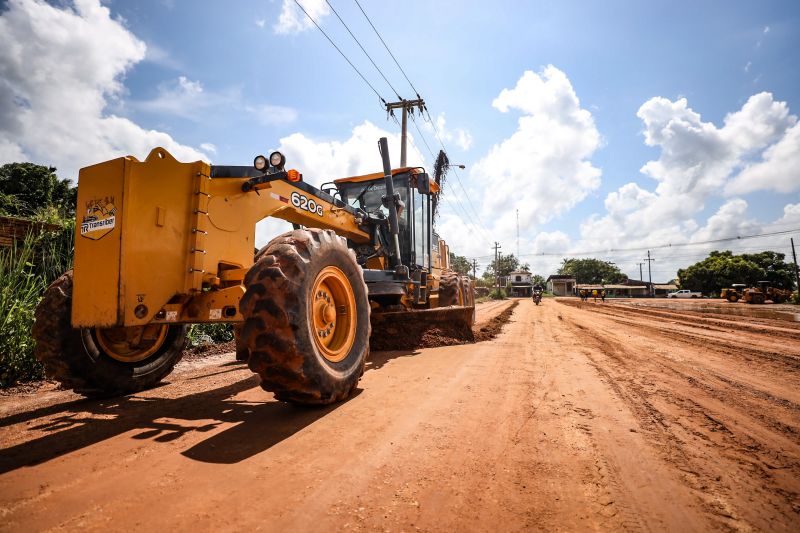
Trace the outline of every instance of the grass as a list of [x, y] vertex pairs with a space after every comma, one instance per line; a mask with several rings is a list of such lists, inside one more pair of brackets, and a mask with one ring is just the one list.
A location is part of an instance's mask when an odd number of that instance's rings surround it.
[[55, 279], [71, 267], [74, 225], [68, 224], [59, 231], [43, 233], [37, 236], [32, 235], [10, 247], [0, 249], [0, 387], [6, 387], [20, 381], [40, 379], [44, 376], [42, 367], [34, 355], [35, 343], [31, 335], [35, 310], [47, 286]]

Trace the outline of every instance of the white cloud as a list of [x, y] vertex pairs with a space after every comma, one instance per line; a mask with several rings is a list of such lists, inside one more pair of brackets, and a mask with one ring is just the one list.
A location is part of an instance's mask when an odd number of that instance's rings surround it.
[[169, 68], [175, 70], [182, 70], [183, 68], [182, 64], [164, 49], [158, 45], [152, 42], [148, 42], [146, 45], [146, 51], [145, 60], [154, 64]]
[[[276, 149], [282, 151], [287, 158], [287, 168], [294, 168], [303, 173], [304, 181], [316, 186], [339, 178], [383, 171], [382, 163], [378, 148], [379, 137], [388, 137], [391, 165], [399, 167], [400, 135], [391, 133], [367, 121], [353, 128], [349, 138], [343, 141], [314, 139], [302, 133], [294, 133], [281, 139]], [[269, 220], [257, 225], [256, 240], [258, 246], [262, 246], [276, 235], [291, 228], [281, 221]], [[410, 166], [425, 166], [424, 158], [414, 143], [413, 136], [409, 135], [408, 162]]]
[[214, 154], [218, 151], [215, 145], [207, 142], [205, 143], [200, 144], [200, 148], [206, 152], [209, 153]]
[[756, 233], [760, 230], [760, 224], [753, 219], [747, 218], [747, 209], [748, 205], [746, 201], [742, 199], [732, 199], [721, 206], [714, 215], [710, 216], [705, 225], [691, 235], [690, 242], [699, 242], [730, 237], [736, 235], [744, 235]]
[[251, 106], [246, 107], [247, 112], [253, 114], [262, 124], [269, 125], [275, 125], [288, 124], [293, 122], [298, 118], [298, 113], [294, 108], [283, 106], [264, 104], [263, 105]]
[[436, 128], [429, 122], [425, 120], [423, 127], [427, 132], [433, 133], [437, 132], [443, 143], [448, 144], [453, 141], [459, 148], [466, 151], [471, 148], [473, 141], [472, 136], [468, 130], [459, 128], [452, 130], [448, 129], [446, 124], [445, 113], [440, 113], [435, 120], [436, 124]]
[[[645, 144], [662, 149], [657, 159], [646, 163], [641, 170], [658, 184], [652, 191], [636, 183], [629, 183], [608, 194], [605, 200], [606, 213], [589, 217], [581, 223], [581, 239], [573, 244], [573, 250], [616, 249], [703, 241], [736, 235], [761, 232], [764, 225], [747, 216], [747, 202], [740, 198], [729, 199], [701, 225], [696, 220], [711, 199], [722, 197], [723, 191], [732, 194], [765, 188], [791, 187], [784, 182], [792, 171], [792, 146], [797, 151], [796, 120], [784, 102], [776, 102], [768, 92], [751, 96], [741, 109], [726, 116], [722, 128], [703, 121], [684, 98], [673, 101], [658, 97], [643, 104], [637, 113], [644, 123]], [[708, 251], [721, 245], [705, 245], [685, 249], [660, 249], [659, 267], [664, 274], [659, 279], [670, 277], [667, 273], [701, 258]], [[637, 253], [616, 253], [615, 260], [634, 266], [641, 255]], [[764, 161], [748, 165], [748, 161], [760, 156]], [[737, 249], [741, 243], [729, 243], [721, 246]]]
[[209, 116], [216, 113], [223, 113], [227, 115], [234, 113], [245, 113], [250, 117], [254, 117], [264, 125], [279, 125], [293, 123], [297, 118], [298, 114], [296, 110], [290, 107], [266, 104], [254, 104], [246, 103], [241, 94], [241, 90], [235, 87], [230, 87], [220, 91], [207, 91], [200, 81], [191, 80], [184, 76], [180, 76], [176, 79], [160, 84], [158, 88], [158, 93], [153, 99], [129, 103], [130, 107], [158, 115], [171, 115], [198, 122], [207, 121]]
[[778, 219], [775, 224], [777, 225], [786, 226], [794, 224], [800, 225], [800, 203], [795, 204], [787, 204], [784, 208], [783, 214], [782, 218]]
[[266, 21], [265, 19], [261, 18], [255, 20], [255, 24], [260, 28], [261, 28], [265, 27]]
[[508, 138], [491, 148], [488, 154], [473, 166], [470, 174], [474, 181], [484, 182], [487, 193], [484, 199], [483, 210], [484, 219], [495, 219], [500, 226], [514, 228], [515, 208], [520, 209], [520, 221], [523, 226], [546, 222], [569, 210], [600, 185], [600, 170], [591, 164], [590, 159], [602, 142], [590, 112], [582, 108], [569, 80], [563, 72], [550, 65], [539, 74], [527, 70], [512, 89], [503, 89], [492, 105], [503, 113], [514, 109], [522, 111], [517, 130]]
[[154, 146], [161, 145], [182, 160], [206, 159], [202, 152], [179, 143], [166, 133], [142, 128], [128, 119], [108, 114], [106, 108], [109, 102], [120, 99], [124, 91], [123, 76], [135, 64], [145, 58], [147, 46], [124, 27], [122, 22], [111, 17], [108, 9], [95, 0], [76, 0], [73, 7], [60, 8], [34, 0], [12, 0], [0, 19], [0, 89], [0, 155], [17, 157], [22, 154], [34, 162], [56, 166], [63, 177], [75, 178], [80, 167], [129, 153], [143, 159]]
[[[273, 27], [275, 34], [293, 34], [302, 32], [314, 27], [313, 23], [309, 19], [295, 3], [294, 0], [283, 0], [281, 11], [278, 21]], [[330, 9], [325, 0], [300, 0], [300, 3], [310, 17], [314, 19], [317, 23], [321, 23], [322, 19], [330, 14]]]
[[762, 161], [748, 165], [726, 186], [726, 194], [742, 194], [760, 190], [771, 190], [781, 193], [788, 193], [800, 190], [800, 124], [794, 124], [779, 141], [764, 151]]
[[[377, 144], [380, 137], [387, 137], [389, 144], [390, 158], [393, 166], [399, 166], [400, 142], [400, 135], [391, 133], [376, 126], [368, 120], [353, 128], [350, 138], [344, 141], [314, 139], [302, 133], [294, 133], [281, 139], [277, 148], [287, 156], [287, 165], [302, 171], [305, 180], [315, 185], [338, 178], [382, 171], [382, 164]], [[425, 159], [414, 143], [413, 136], [409, 135], [408, 158], [409, 166], [424, 165]]]

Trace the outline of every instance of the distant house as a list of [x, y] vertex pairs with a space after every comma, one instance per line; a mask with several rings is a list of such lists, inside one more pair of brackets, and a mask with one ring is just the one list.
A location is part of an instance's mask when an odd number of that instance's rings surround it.
[[599, 284], [581, 284], [576, 287], [578, 291], [585, 290], [589, 291], [590, 293], [594, 290], [606, 290], [606, 297], [612, 298], [617, 297], [629, 298], [638, 297], [644, 297], [648, 296], [648, 287], [644, 285], [612, 284], [601, 285]]
[[656, 297], [662, 296], [666, 296], [670, 293], [679, 290], [679, 287], [674, 283], [668, 283], [666, 284], [654, 284], [653, 287], [654, 293]]
[[678, 290], [677, 284], [673, 281], [661, 284], [640, 280], [631, 280], [629, 279], [622, 283], [626, 285], [637, 286], [645, 286], [648, 290], [646, 295], [653, 295], [657, 297], [664, 297], [671, 292]]
[[522, 271], [514, 271], [509, 274], [507, 287], [510, 287], [510, 296], [524, 297], [528, 297], [532, 296], [532, 276], [530, 272]]
[[573, 276], [565, 275], [551, 275], [546, 279], [547, 287], [547, 291], [557, 296], [570, 296], [574, 295], [576, 280]]

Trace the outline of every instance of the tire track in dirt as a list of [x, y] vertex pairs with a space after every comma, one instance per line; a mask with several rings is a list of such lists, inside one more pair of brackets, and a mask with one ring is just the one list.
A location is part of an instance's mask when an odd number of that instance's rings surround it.
[[[767, 527], [748, 507], [735, 501], [742, 488], [747, 492], [764, 492], [773, 496], [765, 500], [771, 508], [769, 515], [779, 514], [787, 525], [792, 514], [800, 509], [796, 482], [790, 482], [786, 477], [797, 477], [800, 472], [796, 442], [796, 429], [781, 423], [772, 423], [769, 416], [759, 416], [763, 404], [738, 401], [737, 394], [726, 382], [710, 383], [708, 375], [698, 368], [690, 368], [654, 352], [649, 358], [640, 354], [649, 352], [641, 344], [627, 345], [606, 332], [598, 322], [577, 321], [570, 317], [565, 322], [581, 338], [596, 348], [586, 355], [600, 374], [639, 417], [654, 447], [658, 448], [666, 459], [685, 473], [684, 480], [722, 527], [737, 529], [744, 526]], [[707, 462], [706, 457], [721, 446], [725, 451], [725, 468]], [[798, 420], [795, 408], [769, 414], [783, 420]], [[755, 420], [773, 431], [767, 431], [752, 425]], [[724, 478], [731, 472], [735, 474], [730, 483]], [[774, 439], [776, 432], [784, 438]]]
[[[623, 308], [619, 306], [586, 305], [579, 302], [559, 301], [559, 303], [572, 307], [611, 317], [619, 322], [675, 341], [686, 342], [693, 339], [698, 347], [742, 358], [748, 363], [752, 362], [752, 358], [767, 359], [779, 364], [778, 368], [782, 371], [800, 372], [800, 345], [792, 351], [794, 344], [793, 339], [782, 339], [793, 341], [788, 344], [782, 344], [777, 351], [781, 337], [743, 334], [735, 331], [716, 330], [726, 334], [721, 336], [708, 334], [711, 328], [688, 321], [682, 324], [673, 324], [639, 317], [637, 310]], [[756, 344], [765, 345], [764, 349], [748, 345], [751, 340]], [[731, 339], [731, 335], [737, 335], [736, 339]], [[688, 330], [700, 330], [694, 332]]]

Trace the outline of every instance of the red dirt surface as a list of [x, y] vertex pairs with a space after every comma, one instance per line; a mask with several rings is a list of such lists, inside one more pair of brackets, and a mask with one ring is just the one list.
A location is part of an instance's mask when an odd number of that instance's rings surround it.
[[[800, 329], [793, 322], [710, 315], [686, 309], [642, 308], [626, 302], [600, 303], [545, 299], [540, 307], [522, 299], [496, 339], [475, 344], [372, 354], [357, 394], [347, 402], [318, 409], [299, 408], [275, 402], [243, 365], [234, 363], [232, 354], [184, 362], [166, 385], [140, 394], [107, 400], [83, 400], [69, 392], [46, 389], [0, 398], [0, 529], [5, 531], [68, 530], [179, 530], [212, 531], [286, 530], [487, 531], [537, 530], [560, 531], [639, 529], [664, 530], [797, 530], [800, 504]], [[506, 309], [509, 302], [493, 302], [479, 307], [479, 327]]]

